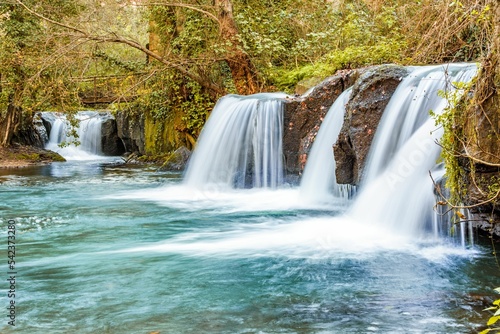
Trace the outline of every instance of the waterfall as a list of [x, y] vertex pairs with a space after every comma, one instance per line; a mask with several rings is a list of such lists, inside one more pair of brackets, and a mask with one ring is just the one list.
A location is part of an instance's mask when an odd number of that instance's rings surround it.
[[361, 191], [350, 210], [350, 214], [357, 220], [374, 223], [405, 234], [417, 235], [427, 229], [432, 229], [434, 197], [432, 180], [429, 175], [429, 171], [436, 175], [442, 175], [442, 165], [437, 163], [441, 150], [440, 146], [436, 143], [442, 135], [442, 129], [436, 128], [435, 121], [428, 116], [430, 110], [437, 114], [442, 113], [447, 104], [446, 100], [438, 97], [438, 90], [454, 90], [452, 82], [469, 82], [477, 71], [476, 66], [469, 64], [452, 64], [439, 66], [429, 66], [414, 68], [412, 72], [398, 87], [385, 110], [375, 135], [365, 167], [361, 187]]
[[300, 196], [307, 201], [316, 202], [327, 202], [332, 200], [332, 196], [345, 199], [349, 197], [352, 187], [349, 185], [337, 185], [335, 175], [335, 163], [332, 146], [336, 141], [342, 127], [345, 113], [345, 107], [351, 94], [351, 87], [338, 97], [327, 113], [317, 134], [313, 145], [309, 154], [306, 166], [301, 180], [300, 189]]
[[283, 93], [265, 93], [246, 96], [229, 95], [220, 99], [213, 110], [199, 137], [198, 145], [194, 151], [186, 171], [184, 183], [195, 188], [201, 188], [211, 185], [233, 188], [264, 187], [275, 188], [283, 183], [283, 166], [282, 141], [283, 131], [283, 100], [287, 95]]
[[[76, 140], [81, 144], [77, 145], [74, 144], [75, 138], [70, 134], [71, 126], [65, 115], [60, 113], [42, 113], [44, 118], [50, 120], [51, 126], [49, 139], [46, 148], [57, 152], [69, 160], [84, 160], [96, 158], [102, 154], [101, 143], [101, 131], [102, 119], [98, 112], [84, 111], [86, 112], [80, 112], [75, 116], [78, 121], [78, 127], [75, 129], [78, 136]], [[64, 144], [62, 148], [60, 144]]]

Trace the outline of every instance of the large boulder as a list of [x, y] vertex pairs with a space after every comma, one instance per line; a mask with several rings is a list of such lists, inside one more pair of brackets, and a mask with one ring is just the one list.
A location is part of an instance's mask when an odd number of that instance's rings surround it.
[[46, 130], [41, 119], [40, 113], [38, 113], [33, 116], [31, 123], [24, 126], [15, 133], [12, 139], [12, 142], [17, 144], [24, 145], [33, 146], [39, 148], [43, 148], [45, 144], [48, 140], [48, 135]]
[[121, 139], [119, 139], [116, 119], [108, 112], [101, 112], [100, 116], [102, 120], [101, 133], [102, 153], [106, 155], [115, 156], [121, 155], [125, 153], [125, 148]]
[[127, 153], [137, 153], [140, 155], [145, 155], [145, 116], [141, 113], [133, 113], [125, 111], [118, 111], [115, 115], [117, 126], [117, 135], [121, 140]]
[[328, 78], [301, 96], [290, 97], [285, 103], [284, 110], [284, 121], [283, 150], [286, 172], [290, 174], [300, 174], [304, 169], [308, 154], [324, 117], [333, 103], [343, 91], [352, 85], [362, 70], [344, 70], [336, 73], [335, 75]]
[[187, 165], [189, 159], [191, 155], [191, 151], [184, 146], [182, 146], [176, 150], [168, 156], [163, 164], [160, 169], [162, 170], [175, 171], [181, 171], [185, 169]]
[[357, 80], [354, 85], [350, 99], [346, 107], [346, 112], [343, 126], [340, 133], [337, 141], [333, 147], [336, 164], [336, 179], [338, 184], [345, 184], [358, 185], [362, 176], [366, 158], [379, 122], [385, 109], [391, 97], [403, 78], [408, 75], [408, 71], [404, 67], [395, 65], [381, 65], [367, 69]]

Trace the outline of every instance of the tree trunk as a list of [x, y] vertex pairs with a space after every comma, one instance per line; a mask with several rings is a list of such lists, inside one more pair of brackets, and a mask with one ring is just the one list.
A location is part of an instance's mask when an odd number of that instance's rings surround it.
[[218, 18], [220, 25], [220, 35], [222, 40], [231, 42], [231, 45], [227, 51], [226, 60], [231, 71], [234, 83], [238, 93], [244, 95], [256, 93], [260, 90], [260, 85], [255, 67], [248, 54], [243, 49], [239, 36], [237, 27], [233, 15], [232, 4], [230, 0], [214, 0], [214, 3], [218, 10]]
[[14, 136], [21, 123], [20, 110], [11, 103], [10, 102], [5, 113], [2, 113], [0, 117], [0, 146], [3, 147], [10, 146], [12, 139]]

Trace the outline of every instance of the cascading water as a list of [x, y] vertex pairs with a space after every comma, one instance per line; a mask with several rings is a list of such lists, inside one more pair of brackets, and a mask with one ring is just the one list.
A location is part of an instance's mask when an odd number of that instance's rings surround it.
[[335, 161], [333, 158], [333, 153], [332, 146], [336, 141], [343, 124], [345, 110], [345, 106], [348, 101], [351, 94], [351, 89], [348, 89], [339, 96], [329, 110], [325, 117], [309, 154], [306, 166], [301, 180], [300, 189], [300, 195], [304, 200], [312, 202], [327, 202], [332, 200], [332, 196], [339, 198], [348, 198], [351, 192], [351, 185], [337, 185], [335, 175]]
[[228, 95], [219, 100], [205, 126], [199, 138], [199, 143], [194, 152], [186, 172], [184, 184], [199, 189], [210, 185], [229, 188], [268, 187], [275, 188], [283, 183], [283, 164], [282, 145], [283, 123], [283, 100], [287, 95], [283, 93], [267, 93], [247, 96]]
[[474, 64], [452, 64], [440, 66], [430, 66], [413, 69], [412, 73], [401, 82], [386, 109], [379, 125], [370, 151], [362, 181], [362, 190], [349, 212], [357, 220], [371, 222], [384, 226], [393, 231], [398, 231], [404, 234], [416, 235], [430, 229], [427, 225], [432, 221], [434, 198], [432, 181], [429, 175], [429, 171], [442, 176], [442, 166], [437, 164], [441, 149], [436, 142], [442, 134], [442, 129], [436, 129], [434, 120], [429, 117], [430, 110], [437, 114], [442, 113], [448, 102], [438, 96], [438, 90], [453, 90], [453, 82], [469, 82], [478, 70]]
[[[102, 139], [101, 134], [102, 119], [98, 112], [84, 111], [86, 112], [80, 112], [74, 117], [79, 121], [79, 125], [76, 131], [78, 135], [77, 141], [81, 144], [74, 145], [75, 138], [68, 133], [71, 126], [65, 115], [63, 114], [50, 113], [56, 117], [45, 117], [51, 120], [51, 127], [50, 136], [46, 148], [57, 152], [69, 160], [86, 160], [96, 158], [102, 154], [101, 143]], [[60, 143], [67, 143], [68, 146], [60, 147]], [[49, 113], [41, 113], [45, 115]]]
[[[185, 182], [176, 174], [159, 171], [148, 166], [119, 166], [95, 161], [47, 165], [25, 169], [2, 169], [0, 175], [2, 214], [0, 222], [5, 232], [15, 226], [16, 243], [22, 244], [21, 274], [15, 302], [17, 313], [15, 330], [23, 333], [72, 332], [132, 332], [275, 333], [279, 332], [330, 333], [468, 333], [480, 331], [485, 323], [482, 300], [491, 293], [492, 282], [498, 279], [498, 270], [490, 249], [479, 245], [474, 250], [454, 246], [439, 240], [425, 242], [408, 234], [394, 233], [409, 220], [423, 221], [432, 195], [427, 169], [435, 169], [436, 145], [432, 141], [439, 137], [432, 120], [426, 121], [427, 110], [422, 110], [422, 118], [409, 132], [406, 139], [391, 148], [371, 179], [365, 177], [362, 192], [349, 212], [332, 207], [297, 206], [292, 197], [298, 194], [298, 188], [262, 189], [233, 189], [212, 193], [186, 186], [189, 181], [196, 185], [213, 182], [233, 187], [241, 174], [247, 173], [265, 187], [263, 172], [254, 178], [255, 165], [266, 165], [262, 162], [249, 163], [261, 149], [253, 147], [266, 137], [273, 146], [280, 131], [261, 130], [257, 136], [258, 122], [281, 123], [281, 118], [234, 111], [233, 104], [248, 103], [245, 98], [231, 97], [218, 105], [232, 108], [213, 115], [222, 119], [223, 125], [209, 124], [212, 130], [205, 131]], [[377, 131], [401, 137], [397, 126], [387, 128], [384, 122]], [[6, 320], [0, 327], [2, 333], [14, 332]], [[269, 98], [256, 102], [261, 113]], [[333, 193], [331, 184], [322, 188], [327, 195]], [[398, 90], [393, 99], [402, 100], [405, 94]], [[96, 289], [96, 278], [105, 285], [105, 289]], [[407, 115], [406, 108], [398, 111], [398, 119]], [[207, 170], [223, 167], [223, 175]], [[373, 155], [378, 156], [378, 144], [373, 145]], [[328, 159], [333, 156], [329, 142]], [[424, 106], [438, 112], [438, 107]], [[443, 70], [435, 67], [428, 73]]]

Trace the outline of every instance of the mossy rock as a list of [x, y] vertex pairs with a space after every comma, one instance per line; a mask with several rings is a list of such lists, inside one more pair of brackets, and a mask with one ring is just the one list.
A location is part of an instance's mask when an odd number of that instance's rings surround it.
[[184, 170], [191, 155], [191, 151], [189, 151], [186, 147], [182, 146], [168, 156], [165, 161], [161, 167], [161, 170], [178, 171]]
[[66, 161], [61, 155], [55, 152], [31, 146], [15, 144], [12, 147], [0, 148], [0, 168], [16, 168], [48, 163], [55, 162], [62, 162]]

